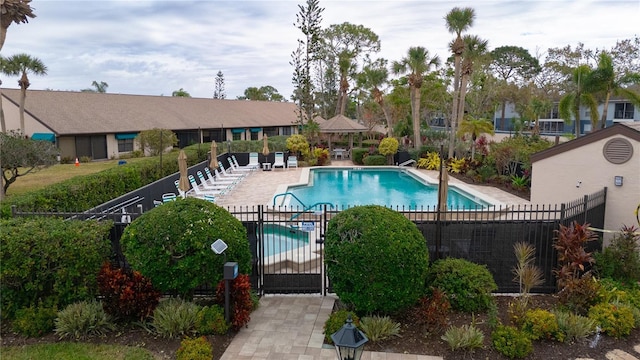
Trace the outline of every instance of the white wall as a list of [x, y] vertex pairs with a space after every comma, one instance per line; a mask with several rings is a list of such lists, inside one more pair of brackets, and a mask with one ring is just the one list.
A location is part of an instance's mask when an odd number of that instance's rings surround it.
[[[634, 212], [640, 201], [640, 142], [620, 135], [615, 135], [605, 139], [532, 163], [531, 202], [535, 204], [558, 204], [578, 199], [608, 187], [606, 208], [605, 229], [617, 231], [624, 225], [638, 225], [635, 217]], [[633, 144], [634, 150], [632, 158], [624, 164], [612, 164], [605, 159], [602, 150], [605, 143], [615, 137], [625, 138]], [[614, 185], [614, 177], [616, 176], [623, 176], [624, 184], [619, 187]], [[610, 239], [611, 235], [605, 236], [606, 240]]]

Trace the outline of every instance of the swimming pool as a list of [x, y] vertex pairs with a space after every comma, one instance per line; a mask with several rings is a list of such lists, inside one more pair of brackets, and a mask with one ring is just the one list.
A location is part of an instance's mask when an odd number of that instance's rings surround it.
[[[295, 195], [306, 207], [317, 203], [328, 202], [340, 208], [361, 205], [399, 206], [411, 209], [417, 209], [437, 206], [438, 192], [437, 184], [432, 184], [404, 169], [390, 168], [314, 168], [309, 171], [309, 184], [289, 186], [286, 191]], [[446, 202], [449, 209], [471, 209], [484, 208], [490, 206], [488, 202], [450, 185]], [[298, 202], [294, 199], [288, 199], [289, 205], [297, 206]]]
[[309, 233], [304, 231], [281, 225], [275, 224], [265, 224], [263, 228], [263, 257], [267, 257], [287, 252], [304, 246], [309, 245]]

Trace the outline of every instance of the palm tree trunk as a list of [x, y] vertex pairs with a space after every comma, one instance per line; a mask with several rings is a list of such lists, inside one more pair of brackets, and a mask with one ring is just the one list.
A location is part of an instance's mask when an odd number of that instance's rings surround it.
[[[606, 121], [608, 113], [608, 107], [610, 99], [611, 91], [607, 91], [606, 96], [604, 103], [603, 114], [602, 112], [601, 122], [599, 127], [600, 129], [604, 129], [606, 125]], [[594, 131], [597, 129], [593, 129]]]
[[452, 158], [455, 144], [456, 121], [458, 117], [459, 97], [459, 88], [461, 65], [461, 56], [456, 55], [454, 59], [454, 65], [455, 69], [454, 78], [454, 85], [453, 102], [451, 120], [450, 119], [451, 126], [449, 139], [448, 154], [448, 158]]
[[0, 28], [0, 50], [1, 50], [4, 44], [6, 37], [7, 32], [7, 28], [3, 26], [1, 27]]
[[1, 131], [2, 133], [6, 133], [6, 125], [5, 120], [2, 103], [2, 95], [1, 88], [2, 82], [0, 79], [0, 123]]
[[577, 104], [574, 104], [574, 109], [575, 127], [574, 125], [575, 130], [575, 134], [576, 138], [579, 138], [580, 136], [580, 118], [579, 107], [579, 103], [575, 103]]
[[420, 88], [414, 87], [412, 97], [412, 117], [413, 121], [414, 141], [414, 148], [419, 150], [421, 146], [420, 121], [420, 116], [419, 112], [420, 104]]
[[387, 123], [388, 131], [388, 137], [393, 137], [393, 125], [392, 120], [389, 113], [388, 109], [385, 107], [383, 102], [379, 102], [381, 107]]
[[24, 113], [25, 111], [26, 91], [26, 87], [21, 87], [21, 95], [19, 107], [20, 119], [20, 128], [22, 136], [26, 136], [25, 127]]
[[[459, 93], [459, 104], [457, 112], [457, 116], [456, 123], [459, 124], [463, 121], [464, 117], [464, 113], [466, 93], [467, 84], [469, 75], [463, 75], [461, 80]], [[455, 132], [453, 132], [454, 136], [455, 138]]]

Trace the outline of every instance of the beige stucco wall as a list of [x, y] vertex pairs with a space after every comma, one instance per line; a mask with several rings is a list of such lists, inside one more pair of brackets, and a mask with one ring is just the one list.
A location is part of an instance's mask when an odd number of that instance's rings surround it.
[[70, 158], [75, 158], [76, 154], [75, 145], [75, 138], [73, 137], [60, 137], [57, 139], [58, 145], [58, 147], [60, 151], [60, 156], [63, 158], [67, 157]]
[[[640, 142], [621, 135], [615, 135], [605, 139], [532, 163], [531, 200], [532, 204], [558, 204], [581, 198], [585, 195], [594, 193], [608, 187], [606, 207], [605, 229], [612, 230], [619, 230], [622, 225], [638, 225], [635, 217], [634, 212], [640, 201]], [[625, 163], [618, 165], [608, 162], [604, 157], [602, 151], [604, 144], [609, 140], [616, 137], [626, 138], [633, 144], [634, 150], [633, 157]], [[623, 176], [623, 186], [614, 186], [614, 176]], [[607, 235], [604, 240], [609, 240], [612, 235]]]
[[[5, 123], [8, 131], [15, 130], [20, 130], [20, 123], [19, 106], [13, 104], [5, 99], [2, 99], [3, 103], [2, 104], [5, 117]], [[25, 133], [30, 136], [34, 133], [51, 133], [52, 131], [37, 121], [31, 116], [25, 112]]]

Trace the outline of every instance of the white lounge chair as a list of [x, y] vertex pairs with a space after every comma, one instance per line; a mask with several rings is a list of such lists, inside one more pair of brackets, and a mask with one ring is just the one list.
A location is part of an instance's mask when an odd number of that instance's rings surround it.
[[292, 167], [298, 168], [298, 165], [297, 156], [289, 156], [287, 159], [287, 168], [294, 168]]
[[283, 169], [287, 168], [286, 167], [286, 165], [284, 161], [284, 153], [282, 152], [274, 152], [275, 160], [272, 166], [273, 169], [280, 167]]
[[217, 179], [221, 179], [224, 181], [233, 181], [237, 184], [239, 182], [243, 179], [242, 177], [238, 178], [239, 177], [229, 177], [222, 174], [216, 169], [214, 170], [215, 178]]
[[[189, 181], [193, 190], [195, 194], [194, 198], [195, 197], [200, 198], [211, 201], [215, 201], [215, 195], [222, 195], [222, 192], [219, 191], [207, 190], [200, 189], [200, 188], [196, 181], [194, 176], [193, 175], [189, 175]], [[190, 192], [187, 192], [188, 197], [189, 196]]]
[[177, 199], [177, 197], [175, 193], [166, 193], [162, 195], [162, 202], [164, 203], [172, 201], [176, 201]]
[[186, 192], [180, 189], [179, 184], [179, 180], [175, 180], [174, 184], [175, 184], [177, 190], [180, 197], [184, 199], [186, 196], [188, 192], [192, 191], [193, 190], [186, 191]]
[[231, 171], [238, 173], [244, 173], [248, 174], [248, 173], [253, 171], [256, 169], [239, 166], [237, 162], [234, 158], [230, 157], [227, 158]]
[[247, 176], [247, 174], [245, 173], [236, 173], [229, 171], [227, 171], [222, 163], [219, 164], [219, 165], [222, 175], [226, 176], [224, 177], [228, 177], [243, 178]]
[[[253, 152], [249, 153], [249, 163], [247, 166], [247, 167], [251, 167], [255, 169], [259, 169], [260, 167], [259, 158], [259, 154], [256, 152]], [[234, 157], [234, 162], [235, 160], [235, 156], [231, 156]]]
[[221, 193], [225, 193], [229, 190], [231, 189], [232, 184], [210, 184], [206, 179], [202, 173], [201, 171], [197, 171], [197, 175], [201, 185], [206, 190], [220, 191]]
[[[234, 178], [230, 179], [222, 179], [220, 176], [216, 177], [212, 174], [209, 168], [204, 168], [208, 180], [210, 184], [214, 185], [218, 184], [219, 185], [226, 185], [232, 187], [239, 182], [239, 180]], [[217, 170], [215, 170], [217, 175], [219, 175], [218, 174]]]

